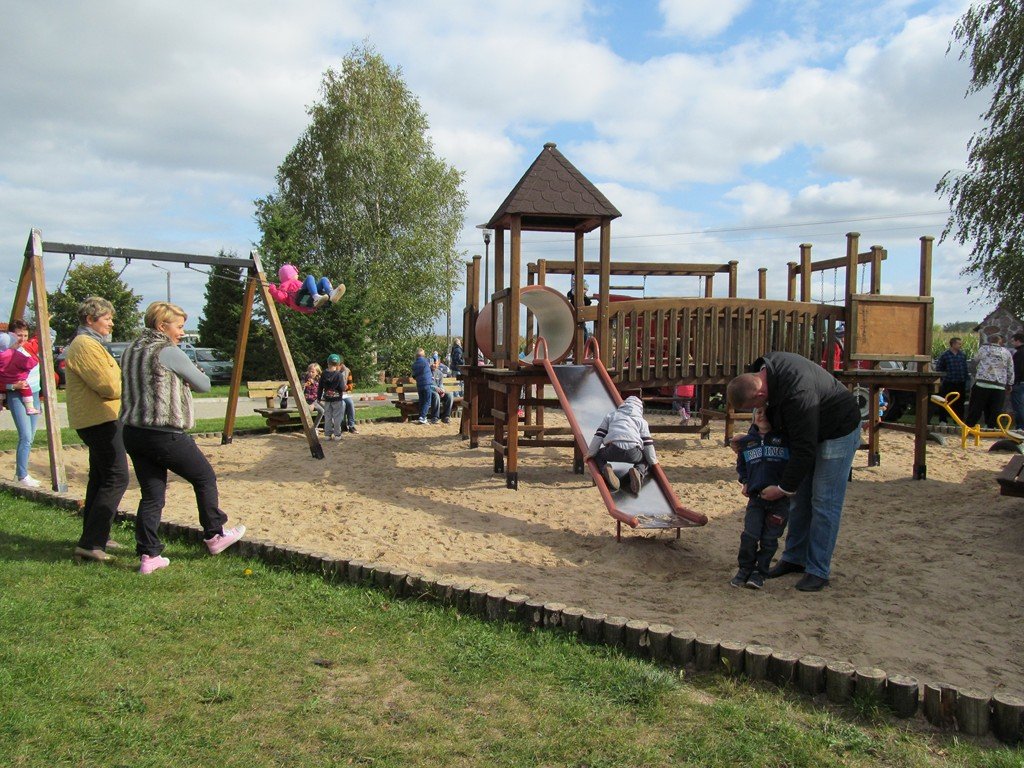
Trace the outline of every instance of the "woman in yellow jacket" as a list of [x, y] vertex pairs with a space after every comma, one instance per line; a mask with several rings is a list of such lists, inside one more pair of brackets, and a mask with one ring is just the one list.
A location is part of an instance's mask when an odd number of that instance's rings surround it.
[[113, 520], [129, 480], [127, 457], [119, 420], [121, 389], [121, 372], [119, 366], [102, 342], [109, 340], [113, 325], [114, 308], [108, 300], [98, 297], [88, 297], [78, 308], [80, 325], [73, 340], [66, 350], [66, 399], [69, 425], [75, 429], [89, 450], [89, 473], [83, 512], [83, 533], [73, 554], [77, 561], [107, 562], [115, 558], [106, 552]]

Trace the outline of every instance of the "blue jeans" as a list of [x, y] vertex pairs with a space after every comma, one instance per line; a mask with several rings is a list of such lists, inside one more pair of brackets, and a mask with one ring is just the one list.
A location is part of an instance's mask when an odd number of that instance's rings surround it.
[[426, 421], [431, 409], [433, 397], [433, 388], [429, 385], [426, 387], [417, 387], [418, 400], [420, 408], [419, 421]]
[[763, 575], [767, 574], [772, 559], [778, 548], [778, 540], [785, 528], [789, 514], [789, 499], [766, 501], [757, 497], [751, 497], [748, 502], [745, 513], [744, 524], [738, 556], [738, 568], [748, 576], [755, 570]]
[[333, 289], [330, 281], [327, 277], [322, 277], [318, 280], [311, 275], [306, 277], [296, 297], [296, 303], [301, 306], [308, 307], [314, 306], [314, 300], [316, 296], [323, 294], [329, 296]]
[[847, 435], [818, 444], [813, 472], [804, 479], [792, 500], [790, 508], [789, 530], [781, 559], [805, 567], [806, 572], [825, 579], [829, 578], [831, 559], [837, 539], [849, 473], [856, 453], [861, 443], [861, 430], [859, 426]]
[[1024, 428], [1024, 382], [1013, 386], [1011, 392], [1011, 406], [1014, 419], [1014, 428], [1019, 430]]
[[[18, 440], [16, 452], [16, 476], [19, 481], [28, 475], [28, 460], [39, 416], [26, 414], [25, 406], [20, 397], [20, 391], [7, 389], [6, 393], [8, 406], [11, 412], [18, 434]], [[38, 410], [40, 406], [39, 393], [33, 392], [33, 407]]]

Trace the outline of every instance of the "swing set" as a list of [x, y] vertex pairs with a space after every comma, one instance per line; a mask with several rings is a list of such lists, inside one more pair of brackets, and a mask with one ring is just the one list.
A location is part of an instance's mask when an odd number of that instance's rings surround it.
[[[212, 274], [196, 268], [192, 265], [235, 267], [245, 271], [247, 277], [234, 356], [234, 362], [221, 445], [230, 444], [232, 440], [245, 356], [255, 297], [258, 290], [264, 304], [275, 345], [292, 391], [301, 392], [302, 388], [275, 304], [268, 290], [268, 282], [257, 251], [251, 251], [248, 258], [164, 252], [51, 242], [44, 241], [40, 230], [32, 229], [25, 249], [24, 260], [10, 316], [11, 321], [24, 318], [31, 290], [35, 305], [38, 338], [49, 341], [50, 335], [49, 315], [44, 274], [44, 254], [65, 254], [70, 262], [60, 284], [62, 289], [76, 255], [111, 259], [124, 259], [125, 264], [120, 273], [134, 260], [178, 264], [206, 275]], [[56, 408], [56, 385], [52, 376], [43, 374], [41, 381], [50, 467], [51, 488], [55, 491], [64, 492], [68, 489], [59, 421]], [[324, 453], [313, 425], [312, 417], [302, 398], [297, 398], [303, 430], [313, 458], [324, 459]], [[42, 342], [39, 346], [40, 365], [43, 371], [52, 371], [54, 367], [52, 345]]]

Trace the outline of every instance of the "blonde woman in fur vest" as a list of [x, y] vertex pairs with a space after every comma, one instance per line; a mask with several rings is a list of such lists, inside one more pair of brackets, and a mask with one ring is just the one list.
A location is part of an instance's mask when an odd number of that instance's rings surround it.
[[239, 540], [245, 533], [244, 525], [224, 529], [228, 517], [219, 507], [219, 496], [216, 476], [212, 467], [187, 431], [195, 425], [191, 391], [209, 392], [211, 385], [208, 376], [199, 369], [178, 346], [185, 333], [186, 313], [179, 306], [166, 302], [155, 302], [146, 309], [144, 331], [125, 351], [121, 359], [122, 377], [122, 398], [121, 417], [125, 447], [132, 460], [141, 491], [136, 523], [136, 549], [141, 558], [140, 573], [147, 574], [169, 565], [169, 559], [160, 555], [164, 547], [158, 536], [158, 527], [165, 501], [168, 470], [173, 472], [193, 485], [206, 546], [211, 555], [216, 555]]

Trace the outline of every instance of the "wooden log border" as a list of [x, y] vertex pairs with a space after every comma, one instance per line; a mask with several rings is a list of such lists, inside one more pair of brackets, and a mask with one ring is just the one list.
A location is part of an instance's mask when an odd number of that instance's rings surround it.
[[[426, 600], [493, 622], [516, 622], [529, 629], [567, 632], [591, 643], [608, 645], [656, 663], [705, 672], [743, 676], [783, 687], [794, 686], [805, 694], [841, 704], [858, 698], [885, 706], [895, 717], [908, 718], [920, 715], [936, 728], [980, 737], [990, 734], [1010, 746], [1024, 742], [1024, 697], [1002, 692], [991, 695], [972, 687], [960, 688], [940, 682], [919, 683], [915, 678], [819, 657], [815, 655], [796, 655], [758, 644], [744, 645], [709, 635], [698, 635], [691, 629], [615, 616], [458, 581], [449, 577], [433, 578], [398, 567], [301, 548], [290, 548], [250, 535], [228, 554], [261, 561], [266, 565], [308, 573], [334, 584], [350, 584], [372, 589], [397, 599]], [[82, 501], [68, 494], [22, 487], [0, 479], [0, 487], [14, 495], [81, 515]], [[198, 545], [202, 539], [201, 528], [170, 522], [160, 522], [161, 536]], [[115, 521], [134, 521], [134, 513], [118, 512]]]

